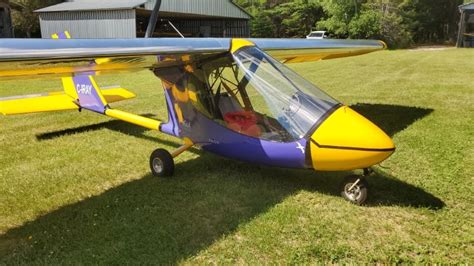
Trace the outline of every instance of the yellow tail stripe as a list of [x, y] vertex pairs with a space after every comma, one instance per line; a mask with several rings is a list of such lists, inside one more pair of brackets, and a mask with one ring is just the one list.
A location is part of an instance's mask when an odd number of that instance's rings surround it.
[[91, 83], [95, 89], [99, 97], [100, 98], [103, 105], [107, 105], [108, 104], [101, 92], [99, 87], [94, 78], [94, 76], [88, 76], [88, 77], [91, 82]]
[[77, 92], [75, 88], [74, 82], [72, 78], [73, 77], [63, 77], [62, 80], [63, 87], [65, 94], [71, 97], [75, 100], [79, 99], [78, 98]]
[[130, 123], [150, 129], [157, 130], [160, 128], [161, 122], [157, 120], [152, 119], [137, 115], [122, 111], [114, 109], [107, 109], [105, 113], [107, 116], [121, 120]]

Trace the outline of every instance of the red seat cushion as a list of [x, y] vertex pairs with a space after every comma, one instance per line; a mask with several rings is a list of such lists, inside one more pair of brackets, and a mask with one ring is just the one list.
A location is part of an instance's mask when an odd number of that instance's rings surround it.
[[261, 136], [261, 131], [257, 124], [257, 117], [255, 113], [250, 111], [242, 111], [240, 112], [230, 112], [225, 114], [224, 119], [228, 125], [228, 127], [236, 131], [250, 136], [257, 137]]

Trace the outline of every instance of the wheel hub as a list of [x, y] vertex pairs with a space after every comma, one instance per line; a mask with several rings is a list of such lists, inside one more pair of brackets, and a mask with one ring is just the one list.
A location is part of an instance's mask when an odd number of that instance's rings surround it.
[[153, 164], [153, 170], [154, 168], [155, 172], [160, 173], [163, 171], [164, 165], [163, 167], [163, 162], [158, 158], [154, 158], [153, 161], [152, 166]]
[[[359, 186], [358, 185], [354, 186], [353, 185], [351, 182], [350, 184], [346, 184], [345, 189], [345, 193], [349, 199], [353, 200], [351, 201], [356, 201], [361, 195], [361, 191]], [[352, 186], [352, 190], [351, 188]]]

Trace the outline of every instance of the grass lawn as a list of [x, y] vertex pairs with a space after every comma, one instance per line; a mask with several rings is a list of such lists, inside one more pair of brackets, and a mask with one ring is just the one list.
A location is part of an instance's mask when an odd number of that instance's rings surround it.
[[[124, 264], [128, 263], [153, 264], [237, 263], [241, 264], [334, 262], [347, 263], [387, 262], [474, 263], [474, 49], [448, 49], [441, 51], [386, 51], [358, 57], [291, 65], [298, 72], [336, 98], [367, 116], [393, 137], [398, 150], [391, 158], [375, 168], [376, 173], [368, 179], [370, 186], [368, 206], [360, 207], [349, 204], [338, 195], [340, 180], [349, 173], [324, 173], [264, 167], [229, 160], [196, 150], [187, 151], [177, 159], [177, 172], [171, 180], [151, 177], [148, 167], [148, 155], [158, 147], [172, 149], [180, 144], [178, 140], [88, 112], [72, 112], [0, 117], [0, 264], [94, 264]], [[98, 78], [101, 85], [121, 84], [140, 95], [135, 99], [112, 106], [125, 110], [166, 119], [166, 108], [160, 82], [147, 72]], [[19, 82], [0, 82], [0, 96], [60, 90], [59, 80], [42, 82], [32, 80]]]

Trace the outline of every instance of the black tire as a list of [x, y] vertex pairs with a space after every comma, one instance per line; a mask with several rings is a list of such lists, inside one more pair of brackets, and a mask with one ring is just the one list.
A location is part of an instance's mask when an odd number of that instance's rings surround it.
[[[357, 176], [353, 175], [354, 176], [349, 176], [344, 179], [341, 185], [341, 196], [348, 201], [354, 204], [358, 205], [362, 205], [366, 202], [368, 193], [368, 184], [366, 180], [361, 176]], [[353, 187], [351, 191], [348, 190], [353, 186], [353, 184], [360, 179], [360, 181]]]
[[150, 168], [153, 175], [157, 177], [171, 177], [174, 173], [174, 169], [175, 167], [173, 158], [170, 153], [166, 150], [162, 149], [157, 149], [151, 154], [150, 159]]

